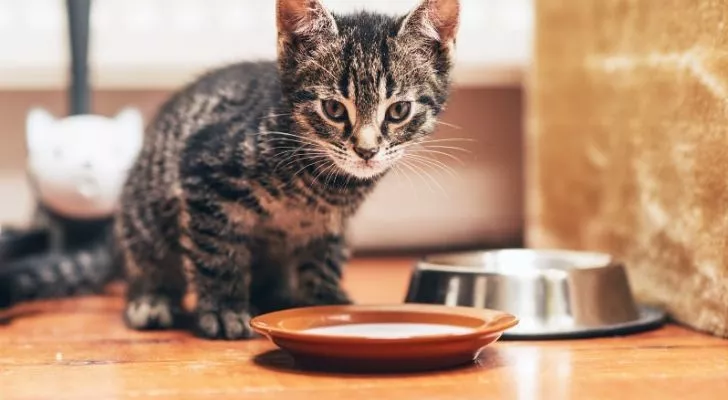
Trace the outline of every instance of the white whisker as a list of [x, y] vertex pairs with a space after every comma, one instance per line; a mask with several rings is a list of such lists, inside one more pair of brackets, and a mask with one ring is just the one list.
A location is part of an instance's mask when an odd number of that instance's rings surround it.
[[295, 152], [306, 154], [315, 154], [326, 155], [330, 154], [330, 151], [326, 149], [307, 148], [304, 146], [300, 146], [296, 147], [280, 147], [276, 149], [283, 150], [273, 156], [277, 156], [286, 153], [297, 153]]
[[449, 138], [429, 139], [425, 138], [420, 140], [415, 141], [405, 145], [425, 144], [434, 143], [457, 142], [476, 142], [476, 140], [471, 138]]
[[347, 176], [346, 180], [344, 184], [344, 187], [348, 187], [349, 183], [352, 178], [352, 175], [351, 174], [347, 174]]
[[330, 169], [335, 167], [335, 164], [332, 162], [330, 162], [326, 168], [322, 168], [321, 172], [320, 172], [317, 174], [316, 175], [311, 182], [309, 187], [311, 190], [313, 186], [313, 182], [317, 182], [319, 177]]
[[319, 158], [307, 157], [291, 157], [293, 156], [285, 158], [275, 165], [273, 172], [277, 172], [279, 168], [284, 167], [282, 168], [286, 168], [293, 165], [294, 164], [299, 161], [307, 161], [313, 159], [317, 159]]
[[465, 165], [465, 163], [458, 157], [454, 155], [441, 151], [428, 149], [426, 148], [416, 148], [411, 150], [410, 149], [410, 154], [425, 153], [442, 155], [452, 159], [461, 164], [461, 165]]
[[306, 169], [310, 167], [318, 164], [326, 160], [318, 159], [313, 162], [305, 165], [300, 169], [293, 174], [292, 177], [297, 177], [299, 173], [303, 172]]
[[450, 146], [432, 145], [428, 145], [426, 144], [422, 146], [423, 148], [432, 149], [432, 148], [436, 149], [440, 149], [453, 150], [460, 151], [466, 153], [472, 153], [472, 151], [471, 150], [455, 146]]
[[406, 167], [411, 171], [417, 175], [425, 184], [429, 189], [432, 193], [434, 190], [427, 180], [424, 177], [421, 172], [420, 172], [407, 162], [407, 160], [403, 159], [400, 164]]
[[454, 124], [443, 121], [435, 121], [435, 123], [441, 125], [453, 128], [454, 129], [458, 129], [458, 130], [462, 129], [462, 127]]
[[322, 141], [314, 139], [292, 134], [284, 132], [272, 131], [269, 131], [265, 133], [282, 136], [278, 140], [285, 142], [289, 142], [312, 145], [314, 146], [321, 147], [330, 151], [333, 152], [344, 155], [345, 153], [343, 150], [331, 144], [326, 143]]
[[267, 118], [275, 118], [279, 117], [292, 115], [292, 113], [282, 113], [278, 114], [267, 114], [261, 117], [260, 119], [263, 120]]
[[[449, 197], [449, 195], [447, 192], [436, 179], [424, 169], [414, 164], [411, 165], [419, 170], [432, 181], [435, 185], [439, 187], [442, 192], [447, 196]], [[410, 159], [409, 161], [415, 162], [419, 161], [416, 159]]]
[[336, 168], [331, 168], [330, 172], [328, 173], [324, 183], [326, 185], [328, 185], [329, 180], [333, 175], [334, 171], [335, 173]]
[[416, 191], [416, 187], [413, 182], [411, 177], [404, 171], [401, 169], [401, 165], [395, 163], [394, 168], [394, 169], [397, 173], [401, 173], [409, 182], [410, 186], [413, 191]]
[[309, 183], [309, 190], [312, 190], [314, 182], [316, 182], [319, 176], [324, 172], [330, 167], [332, 163], [330, 159], [326, 159], [321, 162], [322, 163], [317, 164], [312, 173], [312, 178], [310, 182]]
[[314, 144], [322, 144], [323, 142], [308, 137], [297, 135], [292, 134], [284, 132], [271, 131], [267, 131], [263, 133], [265, 135], [280, 136], [279, 140], [293, 140], [311, 143]]
[[436, 169], [444, 171], [450, 174], [453, 178], [457, 178], [458, 176], [455, 170], [451, 167], [438, 160], [437, 160], [420, 155], [412, 154], [408, 154], [404, 157], [409, 157], [420, 161], [431, 166], [435, 167]]

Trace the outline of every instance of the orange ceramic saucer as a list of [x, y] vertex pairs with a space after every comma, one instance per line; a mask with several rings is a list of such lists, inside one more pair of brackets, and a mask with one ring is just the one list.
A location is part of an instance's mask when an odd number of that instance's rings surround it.
[[466, 307], [455, 307], [436, 305], [404, 304], [400, 305], [365, 305], [323, 306], [291, 309], [258, 316], [250, 322], [253, 329], [293, 356], [297, 364], [302, 366], [339, 371], [349, 370], [386, 371], [425, 370], [451, 367], [472, 362], [479, 350], [497, 340], [505, 330], [516, 325], [518, 321], [515, 316], [499, 311]]

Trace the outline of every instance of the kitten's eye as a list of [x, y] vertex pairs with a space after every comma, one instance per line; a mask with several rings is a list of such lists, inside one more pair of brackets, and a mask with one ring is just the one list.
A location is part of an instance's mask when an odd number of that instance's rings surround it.
[[406, 101], [401, 101], [391, 105], [387, 110], [386, 117], [389, 122], [398, 123], [403, 121], [409, 116], [411, 109], [411, 103]]
[[324, 100], [322, 104], [325, 113], [327, 117], [336, 122], [343, 122], [347, 120], [347, 114], [345, 106], [341, 103], [337, 101], [333, 100]]

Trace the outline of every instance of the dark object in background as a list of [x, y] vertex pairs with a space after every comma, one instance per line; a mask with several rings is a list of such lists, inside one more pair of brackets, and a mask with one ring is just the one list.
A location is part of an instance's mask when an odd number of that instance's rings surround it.
[[47, 250], [49, 245], [49, 234], [48, 230], [39, 228], [31, 229], [23, 229], [7, 227], [0, 227], [0, 274], [2, 274], [2, 266], [11, 260]]
[[31, 229], [27, 230], [7, 227], [0, 227], [0, 309], [7, 307], [13, 302], [13, 298], [12, 289], [9, 285], [14, 281], [14, 275], [16, 268], [12, 266], [15, 260], [31, 256], [34, 254], [42, 253], [47, 251], [50, 243], [50, 238], [49, 231], [44, 229]]
[[91, 0], [66, 0], [69, 30], [71, 41], [71, 81], [69, 91], [69, 115], [76, 115], [89, 113], [90, 105], [91, 92], [89, 86], [89, 75], [87, 59], [89, 42], [89, 33]]
[[8, 307], [17, 303], [37, 299], [68, 296], [76, 294], [100, 292], [109, 279], [113, 278], [119, 270], [110, 250], [112, 219], [90, 220], [75, 220], [53, 215], [47, 229], [36, 229], [29, 231], [20, 231], [8, 234], [0, 250], [8, 256], [0, 259], [0, 308]]

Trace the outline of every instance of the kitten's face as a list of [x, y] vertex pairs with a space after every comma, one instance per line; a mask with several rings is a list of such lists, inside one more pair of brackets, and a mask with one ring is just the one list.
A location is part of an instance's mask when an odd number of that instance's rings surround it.
[[[363, 179], [379, 176], [393, 166], [404, 154], [408, 146], [430, 134], [434, 129], [436, 117], [442, 109], [448, 93], [455, 33], [457, 28], [459, 7], [457, 0], [425, 0], [407, 16], [393, 17], [363, 13], [346, 16], [332, 16], [317, 0], [278, 0], [279, 61], [284, 89], [293, 102], [293, 116], [312, 163], [320, 160], [333, 161], [337, 172]], [[322, 168], [332, 163], [321, 161]]]

